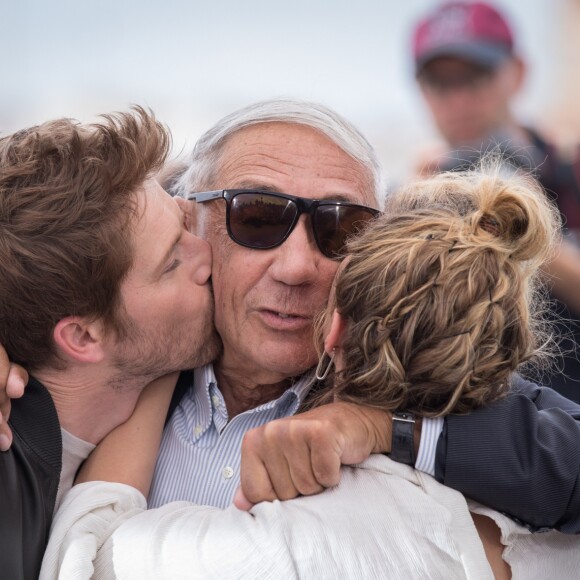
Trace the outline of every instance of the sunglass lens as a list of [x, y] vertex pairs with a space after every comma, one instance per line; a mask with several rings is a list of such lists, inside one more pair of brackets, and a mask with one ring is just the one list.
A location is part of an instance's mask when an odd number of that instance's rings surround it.
[[322, 205], [317, 208], [314, 218], [314, 229], [318, 245], [323, 254], [330, 258], [335, 259], [340, 258], [344, 256], [345, 248], [348, 238], [356, 233], [369, 221], [374, 218], [374, 214], [366, 208], [343, 205]]
[[292, 226], [297, 214], [297, 206], [290, 200], [265, 193], [239, 193], [231, 201], [229, 220], [230, 232], [235, 241], [248, 247], [259, 249], [265, 249], [277, 246], [282, 242]]

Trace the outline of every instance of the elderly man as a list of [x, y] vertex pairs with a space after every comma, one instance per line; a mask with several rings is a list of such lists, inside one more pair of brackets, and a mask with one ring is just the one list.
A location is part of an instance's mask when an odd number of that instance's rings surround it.
[[[445, 148], [435, 156], [425, 160], [420, 171], [424, 173], [464, 167], [487, 151], [500, 151], [511, 165], [535, 173], [549, 195], [554, 198], [562, 214], [564, 224], [573, 239], [580, 229], [580, 186], [572, 166], [534, 129], [520, 124], [513, 111], [513, 103], [524, 83], [526, 70], [524, 62], [517, 52], [514, 36], [507, 20], [493, 5], [482, 2], [455, 1], [439, 5], [421, 20], [414, 31], [413, 48], [418, 85], [439, 132], [445, 141]], [[580, 282], [580, 250], [569, 240], [562, 245], [558, 256], [548, 266], [554, 300], [553, 321], [562, 337], [561, 350], [563, 355], [555, 366], [559, 372], [548, 377], [551, 386], [574, 401], [580, 401], [580, 363], [576, 350], [580, 337], [580, 301], [577, 289]]]
[[169, 136], [163, 126], [141, 108], [132, 113], [106, 117], [96, 125], [82, 125], [63, 119], [20, 131], [0, 141], [0, 340], [12, 360], [25, 366], [32, 375], [23, 396], [13, 402], [10, 419], [14, 440], [11, 449], [0, 454], [0, 568], [2, 577], [13, 580], [37, 578], [53, 512], [64, 492], [70, 488], [79, 465], [109, 431], [130, 417], [140, 392], [152, 380], [172, 371], [204, 364], [216, 356], [219, 344], [212, 322], [213, 305], [210, 291], [211, 253], [208, 244], [186, 231], [182, 210], [152, 177], [164, 162], [169, 146]]

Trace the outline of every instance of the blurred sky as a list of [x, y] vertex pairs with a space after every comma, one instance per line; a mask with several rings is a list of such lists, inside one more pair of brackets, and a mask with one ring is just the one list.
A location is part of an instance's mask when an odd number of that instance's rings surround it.
[[[198, 136], [222, 116], [253, 101], [282, 95], [317, 100], [336, 109], [356, 124], [375, 145], [389, 174], [397, 179], [406, 174], [416, 149], [435, 135], [415, 88], [410, 53], [410, 38], [413, 22], [438, 0], [243, 0], [3, 0], [0, 4], [0, 44], [2, 83], [0, 90], [0, 132], [4, 134], [54, 117], [67, 116], [90, 122], [98, 113], [126, 109], [132, 102], [148, 106], [173, 130], [175, 150], [188, 149]], [[565, 0], [495, 0], [511, 20], [521, 49], [531, 68], [524, 95], [518, 103], [519, 115], [533, 120], [549, 102], [554, 74], [554, 51], [558, 37], [558, 14]]]

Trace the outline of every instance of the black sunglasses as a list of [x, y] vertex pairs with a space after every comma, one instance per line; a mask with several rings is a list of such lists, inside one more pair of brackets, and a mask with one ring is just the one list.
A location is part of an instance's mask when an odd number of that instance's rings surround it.
[[306, 213], [310, 216], [315, 240], [320, 251], [328, 258], [339, 259], [343, 257], [347, 238], [358, 232], [365, 223], [378, 216], [380, 212], [372, 208], [344, 201], [330, 200], [313, 200], [280, 193], [274, 193], [243, 189], [229, 189], [188, 194], [188, 199], [200, 203], [223, 198], [226, 202], [226, 222], [228, 234], [232, 240], [240, 245], [255, 249], [270, 249], [281, 245], [291, 234], [301, 214]]

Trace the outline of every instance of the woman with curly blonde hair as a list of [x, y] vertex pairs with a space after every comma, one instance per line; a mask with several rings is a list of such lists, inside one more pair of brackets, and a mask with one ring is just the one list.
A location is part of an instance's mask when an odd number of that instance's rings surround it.
[[[502, 178], [499, 167], [490, 167], [481, 172], [445, 173], [410, 185], [388, 199], [386, 212], [349, 245], [349, 256], [336, 277], [333, 321], [325, 343], [328, 354], [335, 356], [336, 370], [333, 386], [323, 397], [371, 405], [392, 411], [406, 411], [422, 417], [468, 412], [504, 396], [509, 389], [511, 374], [527, 362], [546, 354], [552, 338], [543, 330], [540, 267], [552, 254], [559, 232], [558, 214], [532, 179], [523, 175]], [[329, 326], [330, 310], [319, 326], [319, 333]]]

